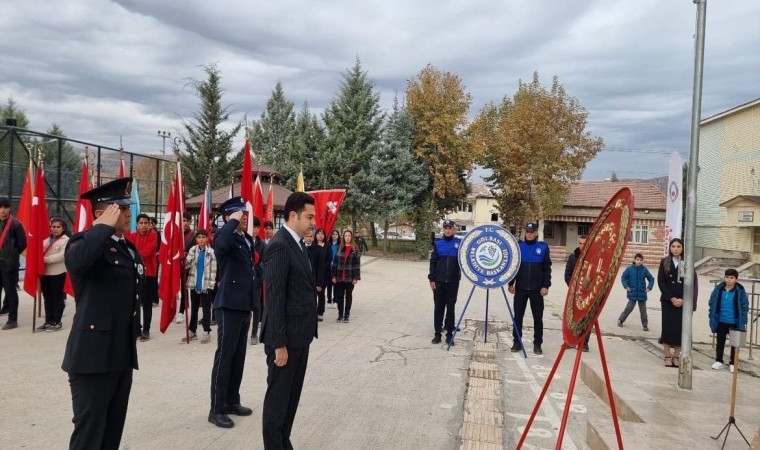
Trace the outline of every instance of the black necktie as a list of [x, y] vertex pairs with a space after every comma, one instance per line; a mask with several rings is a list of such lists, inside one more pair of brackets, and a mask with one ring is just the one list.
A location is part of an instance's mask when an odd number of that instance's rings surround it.
[[303, 239], [300, 239], [299, 242], [302, 252], [303, 251], [309, 262], [309, 268], [313, 270], [311, 263], [311, 260], [309, 256], [308, 251], [304, 243]]
[[129, 249], [129, 248], [124, 239], [120, 239], [119, 238], [118, 243], [121, 247], [128, 255], [132, 256], [132, 254]]

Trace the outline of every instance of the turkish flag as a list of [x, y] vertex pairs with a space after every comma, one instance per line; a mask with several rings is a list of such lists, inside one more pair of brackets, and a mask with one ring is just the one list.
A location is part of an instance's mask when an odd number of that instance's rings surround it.
[[47, 207], [45, 191], [45, 181], [43, 168], [41, 164], [36, 169], [35, 186], [35, 192], [32, 198], [31, 219], [29, 226], [26, 230], [27, 236], [27, 245], [26, 266], [24, 280], [24, 291], [34, 298], [37, 294], [39, 277], [44, 275], [45, 268], [43, 248], [44, 240], [49, 237], [49, 220], [47, 212]]
[[15, 219], [19, 221], [23, 226], [25, 230], [30, 230], [31, 224], [33, 186], [32, 182], [34, 177], [34, 173], [32, 167], [32, 162], [30, 158], [29, 166], [23, 186], [20, 200]]
[[[82, 232], [90, 228], [93, 220], [90, 201], [86, 199], [82, 199], [81, 195], [85, 193], [91, 189], [87, 159], [85, 158], [82, 163], [82, 169], [80, 179], [78, 196], [75, 211], [73, 232], [77, 233]], [[67, 294], [74, 297], [74, 291], [67, 273], [64, 290]]]
[[315, 199], [315, 224], [317, 228], [323, 228], [325, 231], [325, 235], [329, 237], [337, 220], [341, 206], [346, 194], [346, 190], [323, 190], [306, 192]]
[[255, 201], [253, 187], [253, 176], [250, 144], [247, 138], [243, 150], [243, 164], [241, 180], [241, 191], [240, 196], [244, 199], [249, 218], [246, 231], [249, 235], [253, 235], [253, 222], [252, 217], [254, 213], [254, 203]]
[[211, 202], [210, 179], [209, 179], [206, 186], [203, 199], [200, 210], [198, 223], [197, 230], [204, 230], [209, 233], [209, 237], [211, 232], [211, 228], [210, 216], [212, 207]]
[[85, 158], [82, 163], [82, 169], [79, 186], [79, 192], [75, 211], [74, 224], [74, 228], [73, 230], [75, 233], [82, 232], [90, 228], [93, 220], [90, 201], [86, 199], [82, 199], [81, 195], [89, 191], [92, 187], [88, 176], [89, 172], [87, 161]]
[[[274, 207], [273, 194], [272, 185], [270, 182], [264, 214], [264, 221], [270, 221], [274, 224], [275, 220], [274, 213]], [[264, 228], [262, 225], [262, 230]]]
[[182, 214], [184, 210], [184, 192], [179, 161], [177, 164], [177, 169], [175, 179], [171, 187], [167, 202], [162, 239], [159, 255], [161, 270], [159, 278], [159, 296], [162, 302], [160, 321], [160, 330], [163, 334], [176, 315], [176, 300], [181, 288], [181, 267], [184, 262], [184, 238], [182, 226]]
[[[264, 221], [264, 205], [262, 188], [261, 183], [261, 179], [260, 174], [256, 180], [254, 191], [254, 203], [253, 212], [254, 216], [258, 217], [260, 221]], [[264, 239], [264, 227], [262, 223], [258, 234], [259, 238]], [[249, 222], [253, 222], [250, 219]]]
[[125, 163], [122, 155], [121, 157], [120, 155], [120, 162], [119, 169], [118, 178], [122, 178], [125, 177], [125, 171], [126, 173], [125, 167]]

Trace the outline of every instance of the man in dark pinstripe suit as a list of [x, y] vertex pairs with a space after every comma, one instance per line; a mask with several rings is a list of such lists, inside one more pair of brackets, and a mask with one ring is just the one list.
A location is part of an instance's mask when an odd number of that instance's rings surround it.
[[313, 227], [315, 214], [314, 199], [306, 193], [297, 192], [290, 195], [285, 204], [284, 211], [285, 223], [265, 248], [262, 261], [266, 291], [266, 299], [261, 333], [268, 365], [267, 389], [263, 406], [263, 437], [265, 450], [292, 449], [290, 436], [302, 389], [306, 371], [310, 344], [317, 335], [317, 310], [314, 275], [306, 248], [302, 237]]

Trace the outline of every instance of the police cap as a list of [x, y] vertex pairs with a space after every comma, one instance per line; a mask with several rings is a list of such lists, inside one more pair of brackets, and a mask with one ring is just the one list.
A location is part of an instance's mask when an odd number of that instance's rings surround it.
[[231, 214], [238, 211], [246, 211], [245, 200], [241, 197], [237, 197], [233, 197], [227, 200], [219, 206], [219, 213], [224, 216]]
[[130, 205], [134, 203], [131, 197], [131, 192], [133, 177], [119, 178], [96, 187], [80, 195], [80, 199], [90, 200], [93, 206], [102, 203], [110, 203], [122, 206]]

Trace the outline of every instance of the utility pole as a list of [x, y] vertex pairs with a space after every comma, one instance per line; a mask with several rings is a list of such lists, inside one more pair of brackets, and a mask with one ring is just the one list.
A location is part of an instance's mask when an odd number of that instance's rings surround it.
[[163, 203], [163, 193], [165, 180], [164, 169], [165, 148], [166, 140], [171, 137], [171, 132], [166, 131], [158, 130], [157, 135], [162, 138], [162, 158], [160, 162], [160, 174], [159, 203], [156, 208], [156, 214], [158, 219], [159, 213], [159, 209]]
[[696, 218], [696, 200], [701, 107], [702, 91], [706, 16], [706, 0], [692, 0], [697, 6], [697, 14], [693, 92], [689, 162], [687, 180], [687, 190], [684, 253], [685, 274], [684, 279], [684, 290], [682, 318], [682, 343], [678, 382], [679, 387], [685, 389], [692, 389], [693, 362], [692, 357], [692, 322], [695, 278], [694, 274]]

